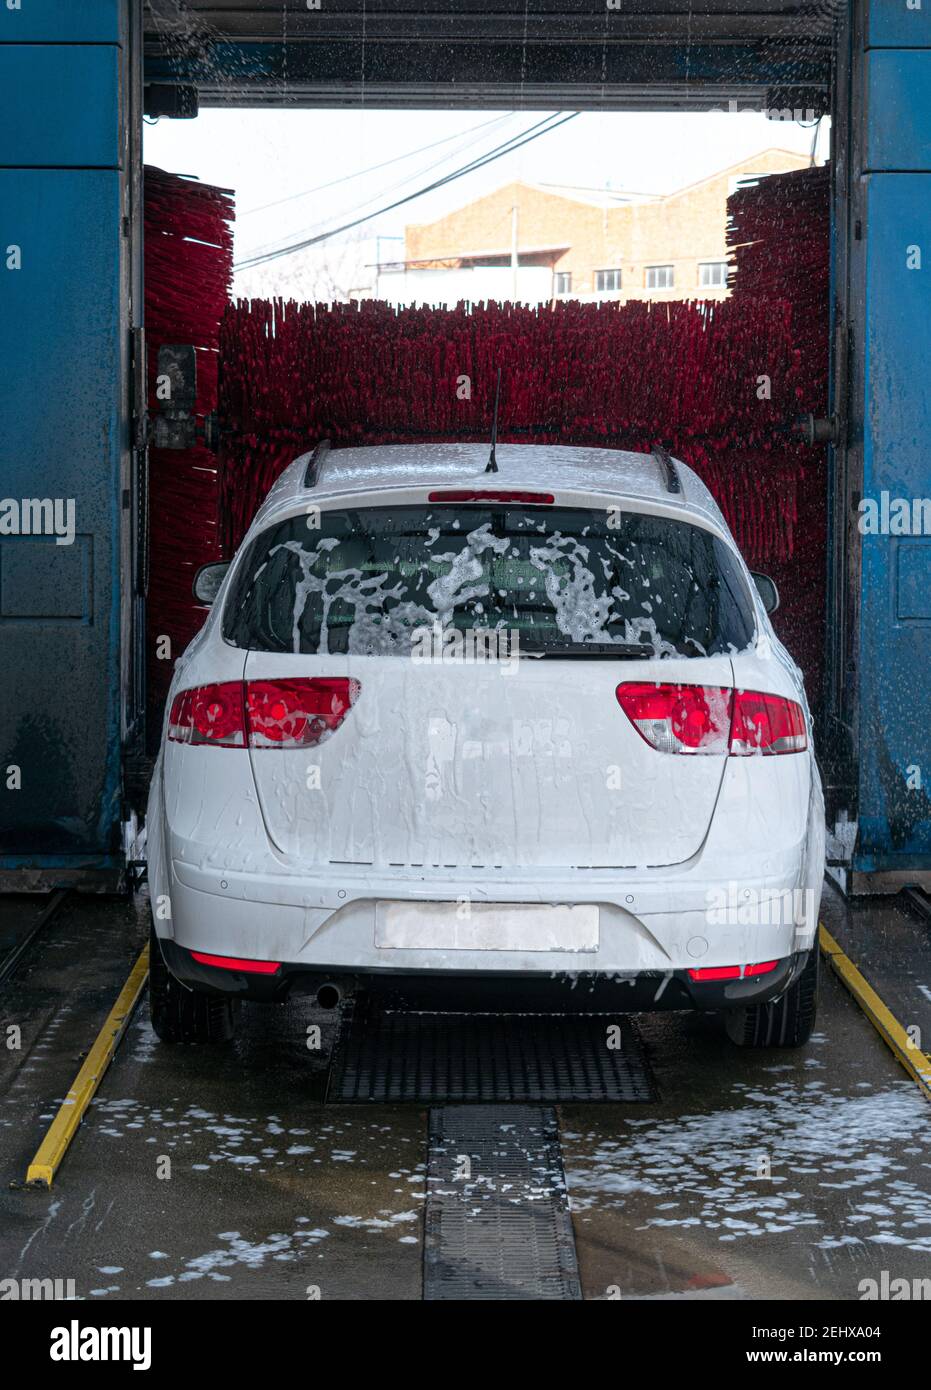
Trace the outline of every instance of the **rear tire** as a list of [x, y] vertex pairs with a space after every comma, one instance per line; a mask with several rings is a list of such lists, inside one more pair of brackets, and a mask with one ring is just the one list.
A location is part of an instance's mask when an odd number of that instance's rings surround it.
[[150, 930], [149, 972], [149, 1007], [152, 1026], [158, 1038], [165, 1043], [214, 1043], [230, 1041], [234, 1035], [240, 1004], [240, 1000], [196, 992], [180, 984], [165, 965], [156, 933], [153, 926]]
[[816, 939], [811, 949], [803, 971], [794, 983], [776, 1000], [730, 1011], [725, 1014], [725, 1029], [730, 1040], [738, 1046], [753, 1048], [793, 1048], [802, 1046], [809, 1041], [816, 1020], [820, 953]]

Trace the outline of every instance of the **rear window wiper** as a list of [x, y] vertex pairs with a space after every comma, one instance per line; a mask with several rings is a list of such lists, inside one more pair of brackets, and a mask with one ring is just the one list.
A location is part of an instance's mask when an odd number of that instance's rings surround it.
[[641, 643], [580, 642], [562, 644], [557, 646], [530, 646], [524, 641], [520, 641], [520, 654], [538, 658], [573, 658], [577, 657], [615, 660], [652, 658], [657, 655], [653, 645]]

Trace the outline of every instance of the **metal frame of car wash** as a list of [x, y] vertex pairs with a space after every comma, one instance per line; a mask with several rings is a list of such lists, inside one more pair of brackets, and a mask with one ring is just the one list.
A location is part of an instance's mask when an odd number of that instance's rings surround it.
[[[147, 536], [141, 259], [141, 133], [143, 113], [192, 116], [200, 105], [367, 106], [661, 110], [718, 108], [730, 101], [770, 109], [830, 110], [833, 118], [832, 393], [830, 417], [812, 427], [830, 445], [826, 727], [820, 731], [834, 871], [855, 892], [931, 883], [931, 536], [902, 527], [902, 507], [931, 497], [931, 400], [927, 388], [931, 322], [931, 5], [915, 0], [818, 0], [807, 6], [775, 0], [746, 13], [736, 0], [719, 0], [696, 15], [687, 0], [617, 6], [608, 0], [500, 0], [492, 9], [441, 2], [421, 10], [389, 0], [227, 0], [0, 0], [0, 494], [6, 501], [0, 526], [0, 886], [22, 890], [69, 884], [107, 890], [123, 885], [135, 857], [144, 777], [143, 627]], [[889, 525], [863, 530], [864, 503], [874, 504]]]

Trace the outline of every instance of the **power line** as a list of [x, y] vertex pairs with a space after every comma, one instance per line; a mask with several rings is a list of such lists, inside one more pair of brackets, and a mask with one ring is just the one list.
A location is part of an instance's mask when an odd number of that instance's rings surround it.
[[[371, 213], [362, 214], [348, 222], [325, 232], [317, 233], [308, 228], [309, 235], [296, 233], [302, 239], [296, 242], [272, 244], [245, 255], [242, 261], [234, 264], [234, 270], [249, 268], [320, 242], [359, 225], [441, 186], [447, 181], [451, 181], [518, 147], [525, 137], [555, 119], [555, 113], [551, 113], [525, 131], [509, 138], [501, 144], [476, 157], [467, 164], [421, 189]], [[374, 199], [367, 199], [361, 206], [367, 207]]]
[[[352, 208], [347, 210], [348, 215], [360, 214], [378, 200], [418, 180], [475, 145], [482, 137], [473, 135], [469, 138], [465, 139], [452, 151], [403, 177], [389, 186], [381, 189]], [[270, 250], [277, 250], [282, 244], [279, 237], [259, 245], [243, 253], [243, 261], [251, 261]], [[293, 231], [289, 235], [300, 238], [315, 235], [321, 224], [318, 220], [313, 226]]]
[[362, 216], [340, 226], [293, 244], [248, 258], [233, 267], [234, 271], [252, 268], [286, 256], [322, 242], [395, 209], [483, 167], [575, 118], [579, 113], [573, 112], [549, 124], [554, 119], [551, 115], [503, 145], [446, 176], [374, 212]]
[[237, 214], [238, 219], [272, 209], [314, 194], [404, 161], [448, 143], [476, 133], [490, 126], [503, 123], [514, 118], [517, 113], [511, 112], [475, 126], [464, 132], [460, 131], [443, 139], [407, 152], [377, 164], [340, 177], [323, 184], [247, 210]]

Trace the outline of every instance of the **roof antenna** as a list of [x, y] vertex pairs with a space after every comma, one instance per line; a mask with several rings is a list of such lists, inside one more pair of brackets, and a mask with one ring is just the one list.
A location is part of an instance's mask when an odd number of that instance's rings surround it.
[[496, 446], [501, 379], [501, 370], [500, 365], [497, 370], [497, 380], [490, 452], [489, 459], [485, 469], [486, 474], [499, 472], [497, 463], [495, 450]]

